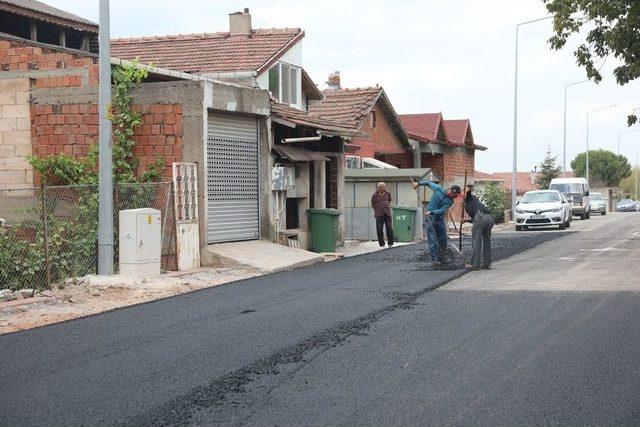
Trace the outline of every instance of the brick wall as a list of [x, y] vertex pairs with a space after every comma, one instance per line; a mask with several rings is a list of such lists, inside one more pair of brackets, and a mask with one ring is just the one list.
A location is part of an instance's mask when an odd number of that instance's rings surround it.
[[25, 157], [32, 154], [29, 112], [29, 92], [30, 84], [28, 79], [8, 79], [0, 80], [0, 189], [7, 188], [24, 188], [33, 186], [33, 176], [32, 169]]
[[400, 168], [413, 168], [413, 153], [406, 151], [402, 153], [390, 154], [379, 154], [375, 156], [375, 158], [384, 162]]
[[442, 179], [444, 179], [444, 158], [443, 154], [433, 154], [423, 152], [421, 156], [421, 168], [431, 168], [436, 175]]
[[468, 176], [473, 176], [474, 172], [475, 150], [464, 148], [456, 148], [449, 153], [444, 154], [444, 174], [443, 178], [446, 182], [465, 178], [464, 177], [466, 169]]
[[98, 73], [97, 56], [86, 53], [72, 53], [63, 48], [56, 49], [43, 47], [25, 42], [9, 40], [0, 40], [0, 72], [11, 72], [20, 71], [31, 75], [36, 81], [36, 87], [40, 88], [47, 87], [94, 86], [98, 84]]
[[[352, 144], [362, 147], [357, 153], [358, 156], [375, 158], [377, 153], [378, 155], [389, 154], [403, 154], [407, 152], [407, 147], [394, 131], [381, 108], [377, 105], [372, 109], [376, 116], [376, 126], [372, 128], [370, 117], [365, 118], [361, 131], [368, 134], [370, 138], [354, 138]], [[402, 167], [412, 167], [412, 159], [410, 155], [411, 161], [407, 166]]]
[[[98, 142], [98, 112], [96, 104], [82, 104], [46, 105], [38, 104], [31, 107], [31, 127], [33, 152], [40, 156], [44, 156], [63, 153], [77, 157], [86, 156], [90, 146]], [[165, 179], [171, 179], [171, 162], [182, 161], [183, 143], [183, 130], [182, 126], [183, 106], [174, 104], [154, 104], [152, 105], [133, 105], [133, 110], [142, 113], [142, 124], [135, 129], [134, 138], [135, 142], [134, 153], [139, 160], [138, 173], [143, 171], [158, 158], [164, 158], [166, 166], [164, 173]]]

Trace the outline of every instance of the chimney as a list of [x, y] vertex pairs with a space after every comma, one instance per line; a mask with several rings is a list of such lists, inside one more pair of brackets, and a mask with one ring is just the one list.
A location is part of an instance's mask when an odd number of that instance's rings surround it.
[[333, 71], [335, 72], [329, 74], [328, 79], [326, 83], [329, 89], [341, 89], [340, 75], [340, 71]]
[[530, 174], [531, 180], [531, 184], [535, 184], [536, 179], [537, 175], [537, 164], [531, 172], [531, 176]]
[[250, 34], [252, 30], [251, 16], [249, 12], [249, 8], [244, 8], [244, 12], [240, 12], [240, 11], [229, 14], [229, 30], [230, 34]]

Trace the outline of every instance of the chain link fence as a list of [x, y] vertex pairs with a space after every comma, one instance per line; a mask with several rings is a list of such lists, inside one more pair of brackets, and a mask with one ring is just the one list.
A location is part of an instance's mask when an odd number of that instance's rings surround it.
[[[36, 188], [0, 190], [0, 289], [47, 288], [68, 278], [95, 274], [97, 269], [98, 189], [96, 185], [75, 185], [71, 186], [52, 186]], [[171, 183], [157, 183], [139, 184], [117, 184], [114, 189], [114, 270], [118, 271], [118, 214], [119, 210], [151, 207], [161, 211], [162, 255], [161, 266], [163, 270], [175, 270], [177, 265], [173, 192]]]

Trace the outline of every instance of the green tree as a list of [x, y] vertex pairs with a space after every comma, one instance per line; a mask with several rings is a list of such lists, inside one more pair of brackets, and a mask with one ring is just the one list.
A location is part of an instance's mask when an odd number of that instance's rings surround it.
[[550, 184], [551, 180], [559, 176], [561, 172], [561, 168], [557, 164], [557, 156], [553, 156], [551, 150], [550, 146], [548, 144], [545, 158], [541, 164], [540, 171], [536, 179], [536, 184], [539, 189], [548, 189]]
[[[589, 150], [589, 179], [592, 184], [610, 187], [618, 186], [621, 180], [630, 176], [631, 172], [631, 167], [626, 157], [607, 150], [599, 149], [599, 150]], [[583, 177], [586, 175], [586, 153], [579, 153], [571, 163], [571, 166], [574, 172], [574, 176]]]
[[[574, 52], [577, 64], [585, 69], [588, 77], [598, 84], [602, 79], [600, 69], [603, 62], [608, 56], [613, 56], [619, 64], [614, 70], [614, 75], [618, 84], [624, 85], [640, 77], [640, 2], [633, 0], [542, 0], [546, 5], [547, 10], [554, 16], [553, 22], [554, 34], [549, 40], [551, 47], [556, 50], [563, 48], [571, 36], [580, 33], [582, 29], [587, 28], [586, 36], [583, 41]], [[628, 118], [628, 126], [637, 123], [637, 117], [632, 113]]]
[[623, 195], [623, 196], [627, 198], [631, 197], [635, 197], [636, 185], [635, 181], [636, 179], [636, 168], [634, 167], [629, 176], [621, 180], [619, 184], [620, 191]]
[[506, 208], [506, 202], [507, 200], [505, 191], [497, 186], [494, 182], [490, 182], [484, 190], [478, 192], [478, 198], [487, 206], [496, 223], [504, 222], [505, 219], [504, 212]]

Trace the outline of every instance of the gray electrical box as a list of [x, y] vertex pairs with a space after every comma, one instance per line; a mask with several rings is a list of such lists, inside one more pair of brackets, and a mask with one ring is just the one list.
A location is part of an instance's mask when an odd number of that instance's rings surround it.
[[120, 273], [140, 278], [146, 278], [159, 276], [161, 272], [160, 268], [161, 254], [161, 215], [159, 210], [148, 208], [124, 210], [119, 212], [119, 259]]
[[293, 167], [276, 166], [272, 168], [272, 191], [283, 191], [290, 190], [294, 189], [295, 185], [295, 168]]

